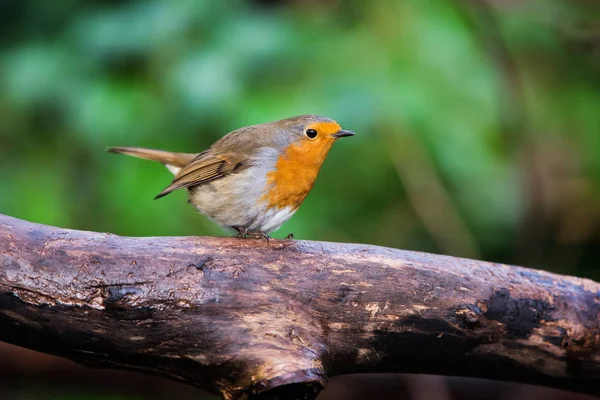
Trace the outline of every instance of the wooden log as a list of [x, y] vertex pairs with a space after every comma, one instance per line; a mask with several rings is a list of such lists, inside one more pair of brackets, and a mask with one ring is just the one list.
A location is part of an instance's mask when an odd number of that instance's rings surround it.
[[264, 240], [215, 237], [168, 237], [134, 238], [44, 226], [0, 215], [0, 340], [69, 359], [94, 367], [125, 369], [166, 377], [194, 385], [228, 399], [315, 398], [330, 376], [358, 372], [404, 372], [475, 377], [530, 383], [600, 395], [600, 285], [594, 281], [506, 265], [364, 245], [285, 240]]

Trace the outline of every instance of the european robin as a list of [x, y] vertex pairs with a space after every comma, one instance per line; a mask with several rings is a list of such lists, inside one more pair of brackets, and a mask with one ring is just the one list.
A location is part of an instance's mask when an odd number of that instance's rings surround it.
[[132, 147], [110, 147], [108, 151], [160, 162], [175, 176], [171, 184], [154, 198], [160, 198], [178, 189], [187, 188], [190, 202], [202, 213], [223, 227], [230, 227], [237, 231], [239, 236], [262, 236], [268, 239], [268, 234], [281, 226], [295, 213], [313, 186], [319, 171], [333, 143], [339, 138], [355, 135], [352, 131], [344, 130], [332, 119], [314, 115], [303, 115], [271, 122], [245, 127], [232, 131], [201, 153], [180, 153]]

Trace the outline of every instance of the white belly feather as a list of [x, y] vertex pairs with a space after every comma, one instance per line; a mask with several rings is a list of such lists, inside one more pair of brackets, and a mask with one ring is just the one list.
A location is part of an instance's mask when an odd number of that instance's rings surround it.
[[255, 161], [252, 167], [205, 184], [190, 189], [190, 200], [202, 214], [204, 214], [223, 227], [240, 226], [251, 232], [261, 231], [268, 233], [277, 229], [290, 218], [296, 210], [290, 207], [278, 208], [270, 208], [263, 196], [268, 189], [267, 174], [274, 166], [277, 155], [274, 149], [263, 149], [259, 161]]
[[288, 220], [292, 217], [296, 210], [291, 209], [291, 207], [286, 207], [279, 209], [275, 208], [271, 208], [263, 212], [256, 217], [254, 221], [247, 229], [250, 231], [259, 231], [261, 230], [267, 233], [271, 232], [276, 230]]

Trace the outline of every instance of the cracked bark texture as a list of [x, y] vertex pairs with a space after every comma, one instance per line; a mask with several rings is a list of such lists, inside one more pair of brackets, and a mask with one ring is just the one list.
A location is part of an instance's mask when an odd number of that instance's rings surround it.
[[364, 245], [297, 241], [261, 240], [214, 237], [180, 237], [128, 238], [109, 234], [69, 230], [36, 224], [0, 215], [0, 340], [76, 361], [94, 367], [127, 369], [182, 381], [229, 399], [313, 399], [326, 384], [327, 376], [357, 372], [404, 372], [477, 377], [530, 383], [600, 395], [600, 285], [592, 281], [513, 266]]

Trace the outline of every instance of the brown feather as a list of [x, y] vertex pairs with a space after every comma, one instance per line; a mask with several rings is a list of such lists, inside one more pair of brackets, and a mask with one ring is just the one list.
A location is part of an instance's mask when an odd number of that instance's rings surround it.
[[194, 160], [182, 168], [175, 177], [172, 183], [154, 198], [159, 198], [179, 189], [203, 184], [223, 177], [231, 173], [236, 172], [243, 168], [244, 164], [239, 155], [238, 156], [218, 155], [214, 154], [210, 149], [197, 155]]
[[178, 167], [182, 167], [190, 163], [198, 154], [184, 153], [180, 153], [158, 150], [135, 147], [110, 147], [106, 149], [109, 152], [128, 155], [139, 158], [161, 162], [162, 164], [171, 165]]

